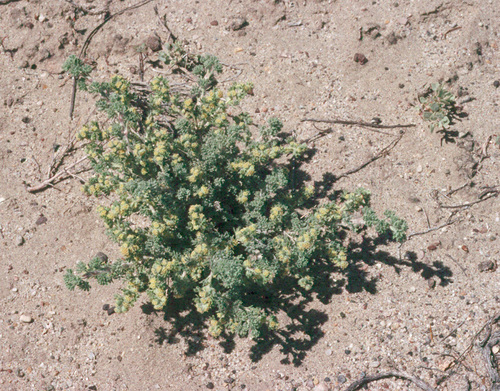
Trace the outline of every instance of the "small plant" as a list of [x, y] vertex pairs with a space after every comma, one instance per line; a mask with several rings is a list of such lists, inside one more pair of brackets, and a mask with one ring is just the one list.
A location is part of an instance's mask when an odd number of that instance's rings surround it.
[[440, 131], [446, 131], [451, 123], [457, 111], [455, 96], [450, 92], [446, 90], [442, 84], [437, 83], [433, 83], [427, 93], [419, 97], [420, 106], [419, 108], [423, 119], [430, 122], [430, 129], [432, 133], [436, 128]]
[[[100, 200], [98, 211], [108, 229], [109, 236], [120, 245], [122, 258], [112, 262], [97, 257], [86, 264], [80, 261], [75, 270], [68, 270], [64, 280], [69, 288], [90, 289], [88, 279], [95, 278], [99, 284], [107, 284], [116, 279], [124, 281], [121, 294], [116, 296], [116, 312], [126, 312], [145, 291], [155, 309], [164, 310], [170, 300], [183, 299], [209, 318], [209, 332], [216, 337], [224, 331], [257, 337], [264, 328], [278, 328], [277, 318], [262, 300], [255, 300], [267, 292], [279, 293], [284, 280], [295, 281], [297, 291], [304, 293], [315, 284], [314, 265], [329, 262], [332, 271], [345, 269], [349, 263], [349, 255], [341, 232], [349, 227], [357, 229], [351, 222], [352, 213], [363, 211], [365, 223], [399, 241], [405, 240], [407, 224], [389, 211], [383, 221], [369, 208], [369, 192], [362, 189], [343, 195], [342, 201], [316, 202], [314, 186], [294, 186], [293, 169], [305, 159], [307, 147], [281, 135], [282, 123], [273, 117], [253, 135], [250, 130], [253, 119], [239, 108], [239, 103], [252, 89], [252, 84], [235, 84], [226, 91], [219, 88], [216, 77], [223, 69], [216, 57], [187, 55], [178, 45], [160, 56], [177, 74], [188, 75], [194, 81], [189, 92], [176, 92], [163, 76], [153, 78], [148, 94], [134, 92], [129, 81], [120, 76], [113, 76], [110, 82], [96, 83], [81, 75], [87, 90], [100, 96], [97, 106], [109, 118], [105, 122], [93, 122], [78, 133], [78, 139], [83, 140], [94, 174], [84, 186], [84, 191]], [[72, 75], [83, 65], [71, 57], [64, 66]]]

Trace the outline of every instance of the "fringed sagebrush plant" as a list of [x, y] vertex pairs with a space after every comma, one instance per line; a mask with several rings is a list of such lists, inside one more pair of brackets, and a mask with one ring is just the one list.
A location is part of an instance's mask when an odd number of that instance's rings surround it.
[[[108, 83], [91, 83], [88, 73], [77, 75], [84, 89], [99, 95], [98, 107], [108, 119], [104, 122], [93, 122], [79, 131], [78, 138], [83, 141], [94, 172], [83, 191], [99, 200], [98, 212], [106, 225], [110, 237], [120, 245], [122, 257], [113, 262], [98, 257], [86, 264], [80, 261], [75, 270], [68, 270], [64, 280], [69, 288], [90, 289], [89, 279], [94, 278], [102, 285], [117, 279], [123, 281], [122, 293], [116, 296], [116, 312], [126, 312], [145, 291], [155, 309], [162, 311], [170, 300], [182, 297], [191, 302], [209, 321], [209, 332], [216, 337], [225, 331], [256, 337], [266, 328], [278, 328], [277, 318], [265, 303], [250, 299], [258, 291], [272, 290], [279, 293], [280, 281], [295, 280], [297, 289], [303, 292], [312, 288], [315, 282], [314, 265], [318, 262], [329, 262], [332, 271], [345, 269], [349, 263], [349, 256], [339, 232], [352, 224], [349, 217], [358, 210], [363, 212], [366, 223], [402, 242], [405, 238], [407, 225], [390, 212], [385, 220], [380, 220], [369, 207], [369, 193], [364, 190], [344, 194], [342, 202], [314, 202], [315, 187], [302, 185], [296, 187], [293, 170], [304, 158], [307, 146], [281, 135], [282, 123], [273, 118], [254, 135], [250, 130], [253, 119], [239, 108], [239, 103], [252, 89], [252, 84], [235, 84], [226, 91], [219, 88], [216, 77], [223, 67], [214, 56], [187, 56], [178, 45], [159, 58], [196, 79], [188, 92], [176, 92], [165, 77], [159, 76], [150, 81], [150, 91], [138, 93], [122, 76], [114, 76]], [[68, 72], [82, 65], [73, 57], [68, 63]]]

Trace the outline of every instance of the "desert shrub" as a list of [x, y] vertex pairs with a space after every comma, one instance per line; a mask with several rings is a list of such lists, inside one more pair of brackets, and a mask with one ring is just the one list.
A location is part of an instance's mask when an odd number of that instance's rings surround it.
[[314, 186], [295, 183], [294, 169], [305, 159], [308, 148], [282, 133], [282, 123], [274, 117], [253, 132], [251, 116], [239, 108], [240, 101], [253, 90], [251, 84], [234, 84], [224, 92], [216, 78], [223, 68], [216, 57], [186, 55], [178, 45], [159, 56], [175, 73], [187, 74], [192, 81], [190, 89], [175, 90], [164, 76], [155, 77], [150, 84], [150, 90], [135, 91], [126, 79], [116, 74], [108, 83], [90, 82], [88, 69], [82, 73], [82, 63], [72, 56], [64, 67], [78, 79], [81, 87], [98, 96], [97, 107], [104, 113], [105, 121], [93, 121], [78, 133], [93, 168], [93, 175], [84, 186], [85, 193], [96, 197], [100, 203], [97, 210], [106, 225], [109, 236], [120, 245], [122, 257], [113, 262], [97, 257], [87, 263], [79, 262], [74, 270], [68, 270], [64, 280], [69, 288], [90, 289], [89, 279], [94, 278], [101, 284], [107, 284], [116, 279], [124, 281], [121, 293], [116, 296], [116, 312], [126, 312], [145, 291], [155, 309], [165, 309], [169, 301], [183, 297], [208, 319], [209, 332], [216, 337], [224, 331], [257, 337], [264, 328], [278, 328], [277, 319], [264, 302], [254, 300], [256, 292], [279, 291], [283, 280], [294, 280], [298, 291], [305, 292], [315, 284], [314, 265], [318, 262], [329, 262], [332, 271], [345, 269], [349, 262], [345, 239], [340, 236], [340, 230], [357, 227], [351, 222], [352, 213], [361, 211], [365, 217], [365, 223], [399, 241], [405, 240], [406, 224], [389, 211], [383, 221], [369, 208], [369, 192], [362, 189], [344, 194], [341, 201], [316, 201]]

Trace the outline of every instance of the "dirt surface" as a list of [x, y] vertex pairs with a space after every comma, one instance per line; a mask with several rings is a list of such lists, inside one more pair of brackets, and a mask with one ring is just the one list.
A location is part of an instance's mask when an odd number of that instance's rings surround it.
[[[255, 82], [254, 95], [243, 104], [259, 124], [271, 116], [282, 117], [286, 128], [317, 151], [306, 168], [311, 180], [334, 191], [362, 186], [372, 191], [375, 210], [391, 208], [408, 221], [413, 236], [401, 247], [380, 245], [360, 236], [353, 248], [353, 263], [345, 275], [332, 276], [330, 294], [295, 305], [282, 319], [284, 330], [278, 338], [257, 343], [247, 339], [215, 340], [185, 317], [174, 319], [150, 311], [145, 297], [130, 313], [108, 315], [102, 305], [111, 304], [118, 285], [95, 287], [89, 292], [68, 292], [63, 283], [64, 270], [102, 251], [112, 258], [119, 254], [107, 237], [95, 211], [96, 201], [82, 194], [78, 177], [70, 177], [34, 194], [26, 189], [47, 180], [48, 168], [73, 135], [93, 114], [94, 98], [78, 92], [73, 121], [69, 117], [72, 82], [60, 69], [68, 54], [79, 54], [86, 38], [106, 17], [136, 3], [130, 0], [51, 0], [1, 0], [0, 7], [0, 390], [298, 390], [344, 390], [361, 376], [399, 370], [417, 376], [439, 391], [490, 390], [491, 380], [474, 336], [500, 308], [500, 279], [496, 268], [500, 260], [500, 154], [499, 87], [500, 9], [494, 0], [415, 1], [155, 0], [108, 20], [91, 40], [85, 57], [96, 65], [95, 75], [103, 80], [116, 72], [140, 81], [139, 44], [148, 43], [143, 80], [148, 81], [160, 71], [148, 62], [156, 60], [158, 41], [167, 42], [169, 35], [154, 13], [154, 5], [177, 37], [186, 41], [191, 51], [216, 54], [227, 66], [227, 76]], [[441, 81], [454, 93], [465, 115], [450, 128], [454, 133], [446, 140], [440, 133], [430, 133], [414, 104], [430, 83]], [[417, 124], [412, 128], [383, 129], [383, 134], [366, 127], [300, 122], [305, 118], [369, 122], [378, 117], [382, 125]], [[419, 390], [412, 381], [389, 378], [367, 384], [369, 390]], [[338, 179], [340, 174], [366, 163], [399, 136], [404, 131], [401, 140], [388, 152], [359, 171]], [[79, 150], [66, 156], [62, 168], [76, 161], [83, 153]]]

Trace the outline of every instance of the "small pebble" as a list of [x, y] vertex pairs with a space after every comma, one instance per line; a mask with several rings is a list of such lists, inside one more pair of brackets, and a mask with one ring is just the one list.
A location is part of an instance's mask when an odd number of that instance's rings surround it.
[[325, 352], [325, 353], [327, 356], [331, 356], [332, 354], [332, 350], [331, 349], [327, 349]]
[[356, 53], [354, 56], [354, 61], [361, 64], [362, 65], [366, 64], [368, 61], [368, 59], [364, 55], [360, 53]]
[[161, 50], [162, 49], [162, 45], [161, 40], [156, 34], [152, 34], [146, 38], [145, 45], [149, 48], [154, 52], [157, 52]]
[[24, 240], [23, 236], [19, 235], [17, 237], [16, 235], [15, 242], [16, 246], [22, 246], [24, 244], [25, 240]]
[[42, 225], [46, 223], [47, 221], [47, 219], [44, 215], [40, 215], [36, 221], [36, 225]]
[[248, 25], [248, 23], [246, 19], [242, 17], [238, 17], [229, 25], [231, 26], [229, 26], [232, 31], [237, 31], [242, 29]]
[[436, 281], [434, 279], [430, 279], [428, 282], [428, 285], [429, 289], [434, 289], [436, 285]]
[[212, 382], [210, 382], [206, 384], [206, 388], [210, 389], [214, 389], [215, 386], [214, 385]]
[[340, 374], [337, 378], [338, 383], [343, 384], [347, 381], [346, 377], [344, 375]]
[[500, 87], [500, 82], [499, 80], [495, 80], [493, 83], [493, 86], [496, 88]]
[[20, 321], [24, 323], [31, 323], [33, 322], [33, 318], [31, 316], [27, 315], [21, 315], [20, 317]]
[[306, 384], [305, 384], [307, 388], [313, 389], [312, 388], [315, 386], [313, 381], [314, 380], [311, 379], [307, 380]]
[[377, 368], [381, 365], [379, 361], [374, 361], [370, 363], [370, 367], [373, 368]]
[[500, 346], [496, 345], [494, 346], [493, 346], [492, 350], [493, 354], [498, 354], [500, 350]]
[[478, 264], [478, 270], [481, 272], [493, 271], [495, 267], [495, 263], [492, 261], [483, 261]]
[[213, 26], [218, 26], [218, 24], [219, 24], [217, 20], [214, 20], [210, 22], [210, 25]]

